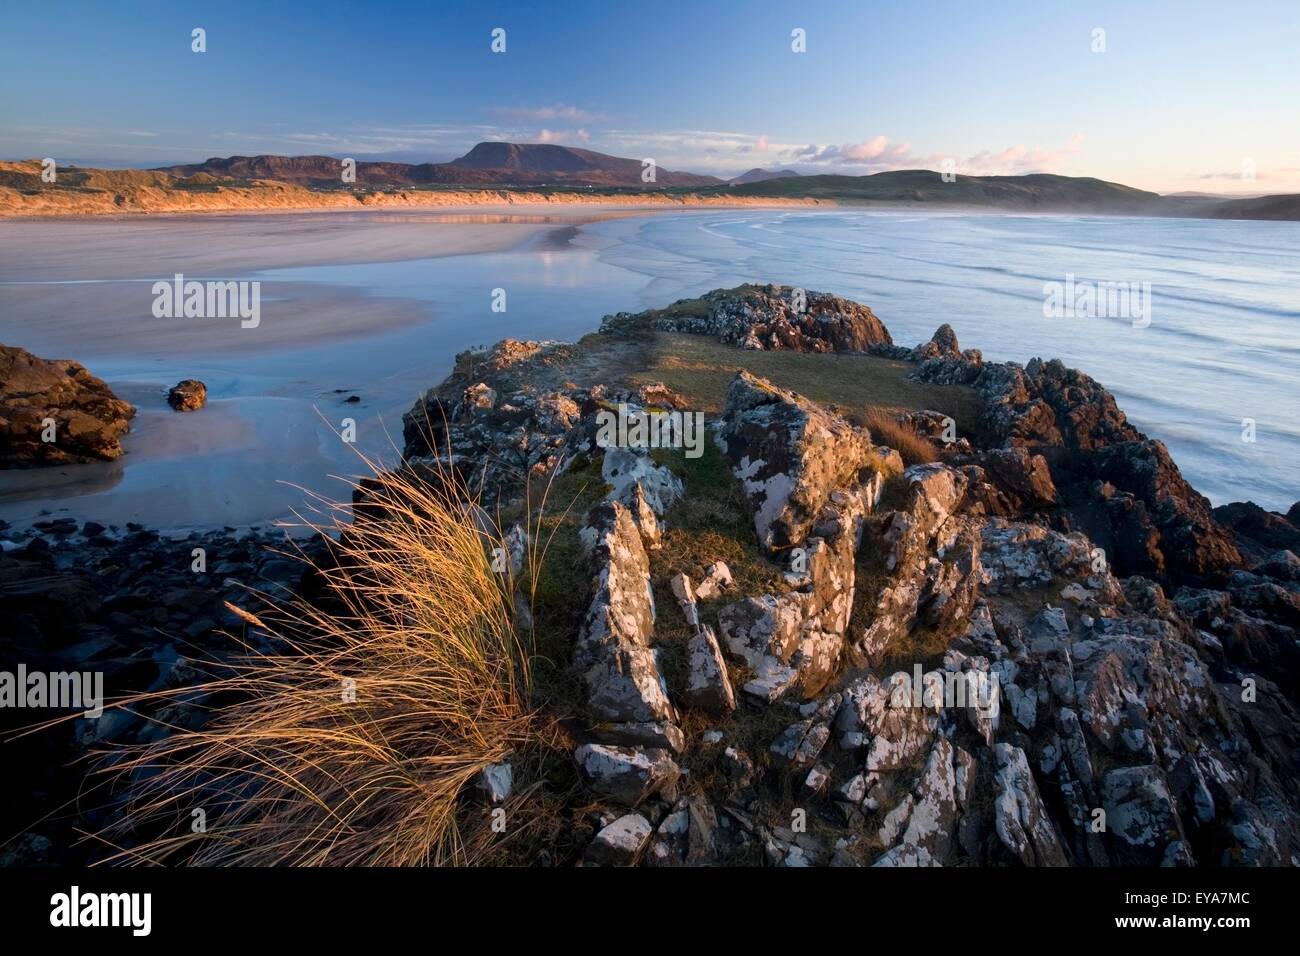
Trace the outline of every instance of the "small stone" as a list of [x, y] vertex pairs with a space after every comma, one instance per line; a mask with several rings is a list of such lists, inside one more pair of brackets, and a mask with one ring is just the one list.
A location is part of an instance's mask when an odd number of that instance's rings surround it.
[[476, 785], [492, 805], [504, 803], [511, 794], [513, 782], [513, 772], [512, 765], [507, 762], [488, 765], [481, 770]]
[[591, 866], [633, 866], [654, 831], [647, 819], [639, 813], [630, 813], [618, 818], [601, 829], [587, 849], [583, 864]]

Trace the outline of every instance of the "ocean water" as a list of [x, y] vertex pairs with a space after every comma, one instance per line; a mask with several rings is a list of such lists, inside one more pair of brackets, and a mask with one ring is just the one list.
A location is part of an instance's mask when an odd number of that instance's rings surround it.
[[[629, 217], [562, 229], [509, 251], [428, 259], [294, 267], [240, 275], [263, 283], [263, 323], [273, 322], [277, 291], [315, 284], [413, 304], [416, 318], [397, 329], [297, 348], [226, 354], [210, 345], [181, 356], [137, 355], [129, 338], [90, 361], [71, 340], [60, 349], [7, 323], [3, 308], [8, 284], [0, 281], [0, 341], [37, 348], [37, 353], [80, 358], [141, 409], [120, 462], [47, 471], [0, 474], [0, 519], [23, 523], [52, 511], [114, 523], [133, 520], [162, 528], [251, 524], [285, 517], [303, 502], [305, 489], [346, 496], [334, 477], [362, 472], [355, 449], [391, 463], [401, 442], [400, 417], [420, 392], [446, 376], [458, 351], [505, 337], [576, 339], [613, 311], [633, 311], [742, 282], [778, 282], [844, 295], [870, 305], [901, 345], [926, 341], [940, 323], [952, 324], [962, 344], [998, 361], [1058, 357], [1108, 386], [1136, 426], [1167, 443], [1185, 475], [1215, 503], [1246, 499], [1282, 511], [1300, 497], [1300, 230], [1295, 224], [1081, 217], [968, 215], [806, 210], [707, 211]], [[1044, 315], [1045, 285], [1069, 277], [1075, 282], [1150, 283], [1149, 322], [1117, 317], [1052, 317]], [[209, 418], [177, 416], [160, 406], [160, 389], [184, 377], [202, 377], [210, 387]], [[184, 230], [198, 227], [179, 219], [160, 274], [185, 271]], [[358, 445], [345, 447], [334, 433], [344, 415], [357, 420]], [[57, 284], [116, 281], [74, 273], [40, 280]], [[491, 291], [507, 290], [507, 312], [491, 311]], [[338, 389], [360, 393], [362, 403], [344, 406]]]
[[[870, 305], [901, 345], [925, 341], [943, 321], [953, 326], [964, 348], [979, 348], [988, 359], [1021, 361], [1056, 357], [1101, 381], [1140, 430], [1166, 442], [1187, 478], [1216, 504], [1246, 499], [1283, 512], [1300, 497], [1300, 225], [1289, 223], [1086, 217], [804, 212], [722, 214], [601, 224], [596, 230], [618, 239], [600, 258], [647, 277], [644, 298], [648, 303], [739, 281], [776, 281], [844, 295]], [[1065, 283], [1069, 275], [1077, 283], [1150, 283], [1149, 324], [1124, 318], [1044, 316], [1045, 283]]]

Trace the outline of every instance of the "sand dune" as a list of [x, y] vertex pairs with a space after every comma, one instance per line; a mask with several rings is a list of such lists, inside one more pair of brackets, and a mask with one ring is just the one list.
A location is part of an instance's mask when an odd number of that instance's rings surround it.
[[54, 184], [41, 181], [39, 161], [0, 162], [0, 218], [114, 216], [164, 213], [341, 211], [495, 206], [518, 207], [592, 206], [657, 208], [676, 207], [775, 206], [834, 205], [824, 200], [666, 194], [649, 192], [629, 196], [571, 190], [555, 192], [502, 189], [402, 189], [362, 192], [313, 190], [296, 184], [269, 180], [254, 180], [232, 186], [218, 182], [193, 184], [166, 173], [153, 171], [68, 168]]

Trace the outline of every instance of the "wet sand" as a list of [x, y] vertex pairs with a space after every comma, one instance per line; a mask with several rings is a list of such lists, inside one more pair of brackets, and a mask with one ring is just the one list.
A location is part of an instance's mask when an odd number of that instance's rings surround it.
[[[537, 238], [549, 249], [562, 248], [581, 224], [645, 212], [568, 207], [549, 210], [543, 215], [480, 210], [451, 212], [312, 213], [292, 216], [242, 215], [0, 222], [0, 342], [20, 346], [47, 358], [71, 358], [84, 362], [129, 354], [137, 359], [257, 353], [370, 335], [429, 318], [427, 304], [374, 296], [340, 286], [279, 281], [261, 284], [262, 322], [255, 328], [243, 328], [237, 319], [157, 319], [152, 313], [152, 284], [181, 273], [188, 279], [258, 281], [262, 271], [294, 267], [418, 260], [503, 251]], [[546, 241], [552, 230], [562, 235]]]
[[[259, 524], [285, 517], [306, 499], [302, 487], [347, 499], [349, 488], [329, 475], [356, 475], [366, 470], [356, 451], [394, 461], [401, 447], [401, 418], [418, 393], [440, 381], [460, 348], [561, 320], [586, 330], [595, 317], [556, 312], [553, 297], [594, 267], [592, 249], [583, 247], [583, 225], [654, 210], [550, 206], [533, 214], [505, 209], [232, 215], [0, 222], [0, 341], [47, 357], [79, 360], [139, 410], [116, 462], [29, 470], [0, 470], [0, 518], [20, 527], [54, 512], [116, 525], [134, 521], [165, 530]], [[156, 318], [152, 284], [180, 272], [188, 279], [260, 282], [260, 323], [244, 329], [238, 318]], [[198, 412], [179, 414], [165, 404], [166, 387], [191, 376], [207, 382], [210, 403]], [[488, 310], [489, 293], [497, 285], [510, 286], [511, 312], [497, 316]], [[357, 445], [344, 445], [336, 433], [347, 418], [357, 422]]]

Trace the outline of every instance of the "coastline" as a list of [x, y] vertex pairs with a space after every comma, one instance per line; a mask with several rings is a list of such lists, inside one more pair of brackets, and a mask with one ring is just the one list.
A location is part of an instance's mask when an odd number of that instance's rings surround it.
[[635, 196], [584, 194], [576, 190], [555, 194], [538, 191], [488, 190], [405, 190], [357, 194], [349, 192], [318, 192], [291, 184], [266, 181], [255, 187], [221, 187], [217, 192], [176, 195], [177, 191], [151, 187], [128, 186], [119, 191], [28, 193], [0, 186], [0, 221], [39, 219], [133, 218], [137, 216], [188, 214], [275, 214], [319, 212], [359, 212], [387, 210], [514, 208], [610, 207], [628, 209], [837, 207], [832, 200], [646, 193]]

